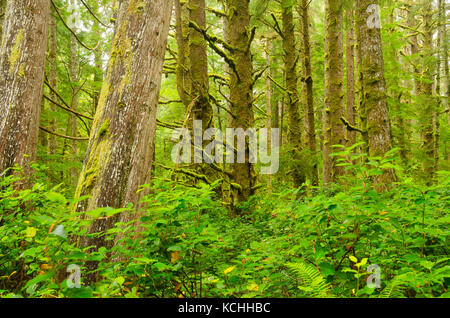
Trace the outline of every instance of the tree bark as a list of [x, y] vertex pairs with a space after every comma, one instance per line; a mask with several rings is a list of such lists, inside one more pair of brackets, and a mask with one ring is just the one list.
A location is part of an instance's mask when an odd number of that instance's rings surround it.
[[49, 2], [45, 0], [25, 0], [21, 1], [8, 1], [3, 27], [3, 32], [0, 47], [0, 114], [2, 114], [0, 121], [0, 172], [14, 165], [25, 166], [25, 172], [28, 176], [32, 172], [28, 167], [29, 163], [35, 160], [38, 140], [39, 121], [41, 106], [47, 42], [49, 13]]
[[298, 78], [297, 67], [299, 56], [295, 41], [293, 17], [293, 6], [282, 8], [283, 45], [285, 69], [286, 87], [286, 97], [288, 116], [288, 142], [292, 149], [291, 171], [295, 188], [301, 187], [306, 180], [304, 167], [301, 159], [302, 143], [302, 123], [300, 115], [300, 103], [298, 91]]
[[[346, 34], [346, 83], [347, 81], [346, 90], [347, 88], [346, 95], [347, 106], [346, 109], [346, 117], [348, 121], [352, 126], [356, 125], [355, 93], [355, 61], [354, 46], [355, 48], [354, 39], [354, 11], [352, 7], [351, 9], [347, 9], [346, 14], [347, 29]], [[353, 146], [356, 142], [356, 132], [354, 131], [347, 130], [346, 138], [347, 146]]]
[[338, 178], [344, 174], [344, 168], [338, 166], [337, 158], [331, 156], [332, 153], [340, 150], [334, 147], [336, 145], [345, 145], [345, 128], [341, 120], [344, 113], [345, 106], [344, 101], [344, 86], [343, 82], [344, 78], [343, 41], [343, 14], [342, 1], [338, 0], [327, 0], [325, 7], [325, 94], [324, 131], [324, 136], [323, 159], [324, 163], [323, 178], [324, 184], [336, 182]]
[[178, 49], [177, 56], [177, 66], [176, 70], [177, 84], [178, 95], [185, 106], [186, 110], [191, 101], [190, 95], [191, 83], [190, 84], [189, 70], [189, 13], [187, 1], [175, 0], [176, 29], [176, 37]]
[[307, 139], [308, 147], [311, 153], [313, 160], [311, 175], [311, 181], [312, 185], [317, 186], [319, 182], [317, 162], [316, 158], [317, 154], [316, 136], [315, 127], [315, 118], [313, 90], [313, 83], [311, 59], [310, 27], [310, 16], [309, 9], [310, 1], [306, 0], [302, 0], [299, 8], [299, 12], [301, 20], [300, 22], [302, 30], [303, 56], [303, 90], [305, 110], [306, 115], [305, 118], [305, 123], [307, 135]]
[[[246, 130], [254, 127], [254, 114], [252, 109], [253, 101], [253, 86], [251, 46], [249, 33], [250, 25], [249, 0], [227, 0], [227, 15], [226, 32], [228, 41], [233, 50], [229, 53], [234, 65], [230, 67], [230, 104], [231, 111], [235, 116], [231, 118], [231, 127]], [[233, 202], [232, 206], [236, 207], [238, 203], [247, 201], [254, 192], [254, 187], [256, 183], [256, 176], [253, 163], [249, 161], [249, 143], [246, 138], [245, 147], [245, 163], [233, 163], [233, 180], [238, 186], [232, 190]], [[239, 214], [242, 212], [238, 209], [234, 209], [234, 213]]]
[[[78, 81], [78, 67], [79, 65], [77, 53], [77, 42], [75, 37], [71, 34], [71, 55], [70, 74], [70, 78], [72, 89], [72, 94], [71, 109], [77, 112], [78, 106], [78, 96], [79, 92]], [[71, 118], [71, 137], [77, 137], [77, 121], [78, 119], [76, 115], [72, 113]], [[71, 176], [74, 183], [76, 184], [78, 175], [78, 171], [75, 167], [71, 169]], [[77, 141], [73, 139], [72, 144], [72, 155], [75, 157], [78, 151], [77, 146]]]
[[[357, 25], [358, 55], [360, 60], [358, 74], [359, 74], [361, 89], [361, 103], [366, 112], [367, 120], [367, 125], [364, 129], [367, 131], [369, 154], [372, 157], [384, 156], [387, 152], [391, 150], [391, 136], [386, 87], [384, 75], [384, 70], [380, 28], [375, 23], [371, 24], [379, 9], [377, 1], [371, 0], [357, 0], [357, 6], [356, 10], [357, 14], [356, 25]], [[374, 182], [378, 190], [385, 190], [396, 178], [393, 169], [385, 169], [382, 174], [374, 177]], [[368, 10], [371, 5], [372, 11]]]
[[[51, 5], [51, 10], [49, 26], [48, 59], [48, 79], [50, 84], [52, 88], [57, 89], [58, 80], [57, 59], [57, 33], [56, 14], [55, 9]], [[53, 155], [56, 154], [57, 148], [57, 143], [56, 136], [50, 134], [49, 139], [49, 154]], [[57, 122], [53, 114], [53, 117], [50, 121], [50, 130], [57, 132]], [[59, 100], [56, 95], [53, 91], [50, 91], [50, 98], [55, 101]], [[49, 108], [52, 112], [56, 112], [56, 106], [52, 103], [48, 103]]]
[[[102, 207], [124, 208], [129, 203], [136, 205], [145, 191], [137, 193], [139, 186], [149, 182], [153, 158], [156, 123], [156, 111], [160, 89], [163, 64], [173, 1], [157, 0], [140, 3], [134, 0], [125, 0], [120, 3], [107, 74], [103, 84], [82, 171], [79, 178], [75, 199], [88, 194], [89, 198], [82, 201], [76, 206], [76, 211], [87, 211]], [[128, 222], [139, 216], [135, 214], [123, 213], [119, 218], [113, 217], [94, 221], [89, 229], [89, 233], [105, 232], [114, 225], [115, 221]], [[110, 247], [104, 237], [91, 239], [86, 237], [80, 243], [84, 247], [95, 245], [95, 250], [103, 246]], [[96, 268], [96, 262], [87, 262], [88, 271]], [[94, 274], [86, 278], [88, 283], [95, 281], [98, 277]]]

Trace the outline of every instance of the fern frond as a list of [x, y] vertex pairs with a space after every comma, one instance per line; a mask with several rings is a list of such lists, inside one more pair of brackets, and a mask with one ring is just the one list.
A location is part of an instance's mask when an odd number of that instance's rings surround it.
[[389, 283], [381, 292], [379, 296], [379, 298], [405, 298], [405, 294], [407, 282], [406, 281], [406, 276], [404, 275], [401, 275], [394, 277]]
[[331, 292], [331, 288], [330, 284], [326, 282], [324, 278], [319, 271], [315, 268], [309, 265], [302, 263], [290, 263], [286, 265], [295, 272], [299, 276], [300, 284], [299, 289], [305, 292], [312, 297], [317, 298], [333, 298], [334, 296]]

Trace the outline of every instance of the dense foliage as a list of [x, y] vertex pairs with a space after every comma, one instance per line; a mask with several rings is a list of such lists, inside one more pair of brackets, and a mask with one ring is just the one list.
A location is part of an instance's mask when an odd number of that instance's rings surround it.
[[[380, 194], [373, 190], [368, 178], [391, 160], [379, 161], [373, 160], [367, 165], [355, 164], [347, 166], [356, 174], [348, 186], [323, 189], [307, 187], [296, 191], [288, 188], [272, 194], [256, 196], [244, 207], [248, 213], [244, 218], [230, 218], [227, 210], [216, 201], [213, 187], [203, 184], [196, 188], [182, 186], [176, 183], [157, 179], [149, 186], [152, 193], [144, 198], [146, 209], [139, 222], [144, 231], [136, 238], [134, 221], [127, 224], [118, 223], [107, 232], [108, 239], [118, 238], [117, 244], [110, 250], [103, 248], [93, 254], [76, 247], [75, 242], [84, 235], [90, 221], [81, 219], [78, 214], [70, 211], [74, 202], [66, 198], [61, 187], [50, 188], [38, 179], [31, 189], [16, 192], [12, 186], [21, 179], [15, 175], [1, 180], [0, 209], [2, 213], [0, 232], [0, 292], [3, 297], [448, 297], [448, 286], [450, 281], [448, 216], [450, 175], [441, 172], [439, 185], [430, 187], [418, 186], [411, 178], [399, 183], [389, 192]], [[89, 260], [98, 262], [103, 279], [95, 285], [68, 289], [67, 280], [58, 279], [58, 271], [64, 273], [70, 264], [82, 265]], [[370, 264], [378, 264], [381, 275], [381, 284], [372, 288], [366, 284]], [[102, 208], [86, 213], [93, 218], [111, 217], [125, 209]], [[124, 210], [133, 214], [131, 206]]]

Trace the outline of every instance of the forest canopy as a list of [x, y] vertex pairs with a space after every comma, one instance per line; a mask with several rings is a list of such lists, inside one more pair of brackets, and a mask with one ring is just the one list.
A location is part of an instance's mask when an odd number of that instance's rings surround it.
[[45, 0], [0, 1], [0, 298], [269, 298], [448, 298], [450, 294], [449, 234], [450, 136], [448, 36], [448, 2], [442, 0]]

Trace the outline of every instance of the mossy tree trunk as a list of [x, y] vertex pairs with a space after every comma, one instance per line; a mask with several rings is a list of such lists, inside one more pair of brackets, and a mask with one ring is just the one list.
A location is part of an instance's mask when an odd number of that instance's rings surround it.
[[[346, 11], [346, 80], [346, 118], [351, 125], [356, 127], [355, 91], [355, 57], [354, 50], [355, 52], [354, 33], [354, 10], [355, 9], [351, 8]], [[356, 132], [354, 131], [347, 130], [346, 137], [346, 146], [353, 146], [356, 142]]]
[[[377, 1], [371, 0], [356, 0], [356, 23], [358, 47], [358, 55], [360, 60], [358, 74], [359, 74], [361, 89], [361, 103], [365, 111], [367, 126], [363, 128], [367, 131], [369, 155], [373, 157], [384, 156], [387, 152], [391, 150], [391, 131], [387, 101], [387, 96], [386, 85], [384, 75], [384, 69], [380, 29], [376, 22], [372, 24], [368, 21], [374, 21], [374, 15], [376, 15], [379, 9]], [[393, 169], [385, 169], [382, 174], [374, 177], [374, 182], [379, 190], [386, 189], [396, 178]], [[372, 10], [368, 10], [371, 5]]]
[[423, 11], [423, 37], [421, 57], [419, 62], [421, 71], [420, 109], [422, 146], [422, 150], [424, 155], [423, 161], [424, 159], [423, 167], [425, 178], [431, 182], [433, 180], [435, 172], [434, 170], [435, 166], [434, 162], [435, 158], [434, 129], [434, 116], [437, 110], [436, 107], [436, 101], [433, 95], [434, 72], [436, 68], [434, 66], [435, 61], [433, 44], [434, 24], [432, 14], [433, 16], [433, 6], [431, 1], [426, 1], [422, 9]]
[[[213, 126], [213, 109], [209, 97], [209, 85], [208, 68], [207, 43], [202, 34], [193, 28], [190, 28], [189, 35], [189, 58], [193, 61], [190, 65], [191, 88], [190, 92], [193, 102], [192, 113], [191, 117], [192, 121], [197, 120], [202, 122], [202, 128], [201, 135], [207, 129]], [[205, 0], [189, 0], [190, 23], [192, 22], [202, 29], [206, 29], [206, 13]], [[194, 149], [194, 157], [200, 157], [198, 163], [202, 162], [202, 150]], [[202, 169], [207, 171], [210, 176], [211, 172], [204, 164]], [[203, 141], [203, 147], [210, 142]], [[191, 122], [190, 127], [193, 127], [193, 123]]]
[[286, 86], [286, 100], [288, 115], [288, 143], [292, 148], [291, 171], [294, 185], [298, 188], [306, 181], [305, 172], [305, 168], [301, 160], [302, 144], [302, 131], [303, 127], [300, 115], [300, 103], [298, 89], [298, 77], [297, 68], [299, 57], [294, 34], [293, 11], [293, 6], [282, 6], [282, 25], [284, 60]]
[[[94, 81], [94, 91], [92, 97], [92, 101], [93, 105], [92, 109], [94, 113], [98, 104], [99, 96], [103, 78], [103, 52], [101, 46], [94, 51], [94, 62], [95, 66]], [[92, 31], [93, 29], [93, 34], [97, 42], [101, 38], [102, 34], [99, 21], [94, 18], [93, 23]], [[99, 12], [99, 6], [98, 2], [93, 1], [91, 8], [97, 16]]]
[[[235, 115], [231, 119], [231, 128], [241, 128], [245, 130], [254, 127], [254, 114], [252, 109], [253, 101], [253, 83], [250, 25], [249, 0], [227, 0], [226, 5], [227, 22], [226, 25], [226, 32], [228, 43], [233, 49], [229, 54], [234, 65], [230, 66], [230, 104], [231, 112]], [[232, 190], [234, 208], [240, 202], [247, 201], [254, 192], [254, 187], [256, 183], [256, 176], [253, 163], [249, 161], [249, 142], [246, 138], [245, 147], [245, 163], [234, 163], [232, 172], [233, 180], [236, 185]], [[242, 213], [238, 209], [234, 209], [236, 214]]]
[[302, 0], [299, 7], [300, 22], [301, 26], [303, 62], [303, 94], [305, 114], [305, 123], [308, 147], [313, 157], [312, 170], [310, 174], [311, 178], [311, 184], [317, 186], [319, 183], [317, 161], [316, 157], [317, 151], [315, 125], [314, 97], [313, 94], [313, 80], [312, 73], [311, 54], [310, 31], [310, 16], [309, 9], [310, 1], [306, 0]]
[[325, 6], [325, 72], [324, 121], [323, 172], [323, 180], [325, 184], [336, 182], [339, 176], [344, 175], [344, 168], [338, 166], [337, 158], [330, 155], [340, 150], [333, 147], [335, 145], [345, 145], [345, 129], [341, 119], [344, 114], [345, 107], [344, 100], [344, 82], [343, 35], [343, 14], [342, 1], [338, 0], [327, 0]]
[[187, 1], [175, 0], [176, 29], [176, 37], [178, 50], [177, 55], [177, 66], [176, 70], [177, 84], [177, 88], [179, 96], [185, 107], [187, 109], [191, 101], [190, 96], [190, 92], [191, 86], [189, 72], [190, 67], [189, 62], [189, 13]]
[[[78, 106], [78, 97], [79, 91], [78, 82], [79, 78], [78, 71], [79, 64], [77, 52], [77, 42], [75, 36], [71, 34], [71, 44], [70, 48], [71, 52], [70, 77], [72, 92], [71, 109], [77, 112]], [[77, 137], [77, 131], [78, 127], [77, 123], [78, 119], [76, 115], [72, 113], [71, 118], [71, 137]], [[71, 155], [75, 158], [77, 154], [78, 150], [76, 140], [72, 140], [71, 150]], [[77, 180], [78, 172], [77, 168], [73, 167], [70, 172], [72, 180], [76, 184]]]
[[25, 173], [30, 175], [29, 163], [35, 160], [37, 147], [39, 125], [45, 68], [45, 60], [47, 43], [49, 12], [49, 2], [45, 0], [24, 0], [20, 1], [8, 1], [3, 26], [3, 33], [0, 48], [0, 172], [16, 164], [25, 167]]
[[5, 14], [5, 10], [6, 0], [0, 0], [0, 39], [1, 41], [2, 31], [2, 26]]
[[[86, 195], [90, 197], [82, 201], [76, 206], [77, 211], [87, 211], [102, 207], [124, 208], [129, 203], [137, 205], [140, 197], [146, 192], [136, 193], [140, 186], [149, 182], [153, 158], [156, 123], [156, 112], [161, 82], [162, 70], [173, 1], [159, 0], [144, 2], [133, 0], [125, 0], [120, 3], [107, 74], [102, 87], [84, 163], [79, 179], [75, 198]], [[89, 229], [89, 233], [103, 233], [113, 226], [116, 221], [128, 222], [136, 218], [136, 214], [123, 213], [120, 217], [113, 217], [94, 221]], [[80, 244], [85, 247], [94, 245], [96, 250], [103, 246], [110, 247], [104, 236], [99, 238], [84, 238]], [[97, 279], [96, 274], [85, 277], [89, 284]], [[88, 271], [96, 268], [96, 262], [87, 262]]]
[[[57, 57], [57, 33], [56, 14], [55, 10], [53, 6], [51, 6], [51, 10], [49, 26], [48, 59], [48, 77], [49, 83], [56, 91], [58, 82]], [[49, 144], [48, 146], [49, 154], [53, 155], [56, 154], [57, 148], [57, 143], [55, 135], [49, 135]], [[50, 121], [50, 129], [55, 132], [57, 131], [57, 122], [54, 116]], [[53, 101], [57, 101], [58, 99], [56, 95], [53, 91], [50, 91], [49, 96]], [[56, 112], [56, 106], [52, 103], [49, 102], [49, 108], [52, 112]]]

